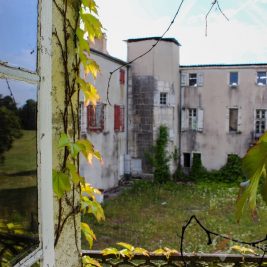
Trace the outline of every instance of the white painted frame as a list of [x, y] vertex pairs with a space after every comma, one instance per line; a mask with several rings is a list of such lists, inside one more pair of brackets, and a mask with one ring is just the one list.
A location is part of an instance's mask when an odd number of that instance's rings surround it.
[[38, 195], [38, 208], [39, 230], [39, 237], [40, 243], [37, 249], [20, 261], [14, 266], [30, 266], [41, 259], [42, 266], [51, 267], [55, 266], [54, 238], [53, 201], [52, 176], [52, 103], [51, 99], [52, 79], [52, 61], [51, 57], [52, 47], [52, 0], [38, 0], [38, 53], [37, 72], [33, 72], [22, 68], [18, 68], [9, 66], [5, 63], [0, 61], [0, 78], [7, 78], [34, 84], [38, 86], [38, 112], [37, 147], [37, 151]]

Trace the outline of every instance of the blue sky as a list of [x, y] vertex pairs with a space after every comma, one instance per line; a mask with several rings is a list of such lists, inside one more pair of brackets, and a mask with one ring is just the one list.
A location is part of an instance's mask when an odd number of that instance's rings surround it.
[[10, 0], [0, 0], [0, 34], [1, 38], [0, 45], [0, 60], [5, 62], [9, 62], [10, 65], [19, 66], [32, 70], [35, 70], [36, 66], [36, 58], [37, 36], [37, 0], [28, 0], [24, 1]]
[[[208, 18], [208, 35], [205, 37], [205, 16], [211, 6], [212, 0], [184, 0], [184, 4], [175, 22], [165, 37], [175, 37], [182, 45], [180, 52], [180, 64], [236, 63], [244, 63], [267, 62], [267, 0], [219, 0], [221, 8], [229, 19], [229, 22], [224, 18], [217, 8], [213, 9]], [[102, 0], [97, 0], [100, 18], [106, 30], [108, 41], [108, 51], [112, 55], [120, 58], [126, 60], [126, 44], [122, 41], [130, 38], [156, 36], [160, 36], [168, 26], [174, 15], [179, 5], [180, 0], [121, 0], [112, 1]]]

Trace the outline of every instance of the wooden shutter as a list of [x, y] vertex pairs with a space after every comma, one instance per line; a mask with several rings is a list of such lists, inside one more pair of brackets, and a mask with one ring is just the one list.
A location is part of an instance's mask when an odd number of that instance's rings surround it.
[[114, 129], [115, 131], [119, 131], [120, 129], [120, 106], [116, 105], [114, 105]]
[[240, 132], [242, 131], [242, 116], [241, 107], [239, 107], [237, 113], [238, 111], [238, 118], [237, 127], [237, 131]]
[[204, 113], [203, 109], [199, 108], [198, 107], [197, 114], [197, 130], [201, 132], [203, 131], [203, 125], [204, 117]]
[[188, 122], [188, 109], [182, 109], [182, 112], [181, 117], [182, 121], [181, 123], [182, 127], [181, 127], [183, 131], [188, 130], [188, 125], [189, 127]]
[[94, 106], [90, 104], [90, 105], [87, 106], [87, 129], [90, 130], [94, 128], [95, 124], [95, 110]]
[[184, 86], [188, 86], [189, 82], [189, 77], [188, 73], [181, 73], [181, 85]]
[[123, 85], [125, 84], [125, 70], [124, 69], [120, 69], [120, 84]]

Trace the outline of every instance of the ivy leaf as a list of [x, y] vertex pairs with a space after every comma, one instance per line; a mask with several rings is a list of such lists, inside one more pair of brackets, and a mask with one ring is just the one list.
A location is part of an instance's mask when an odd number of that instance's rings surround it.
[[81, 19], [84, 24], [84, 28], [85, 28], [87, 34], [90, 41], [93, 42], [95, 38], [100, 38], [102, 35], [102, 25], [98, 19], [93, 15], [88, 13], [84, 13], [83, 9], [80, 14]]
[[81, 192], [84, 193], [88, 194], [94, 201], [95, 199], [95, 195], [102, 195], [102, 193], [97, 189], [93, 187], [88, 183], [84, 183], [86, 184], [81, 185]]
[[78, 153], [82, 151], [83, 147], [77, 143], [71, 143], [69, 146], [70, 153], [73, 159], [77, 159], [76, 158], [78, 154]]
[[100, 160], [102, 160], [102, 158], [99, 152], [95, 150], [94, 151], [94, 147], [90, 141], [86, 139], [81, 139], [83, 140], [77, 140], [79, 141], [75, 142], [81, 146], [81, 151], [84, 156], [91, 165], [92, 163], [92, 158], [95, 157]]
[[85, 5], [83, 6], [89, 8], [90, 11], [96, 13], [94, 14], [98, 14], [97, 7], [97, 6], [94, 0], [82, 0], [82, 4]]
[[62, 133], [59, 140], [58, 145], [59, 148], [64, 148], [62, 147], [68, 146], [70, 145], [70, 141], [67, 135], [68, 134]]
[[134, 253], [137, 254], [141, 254], [146, 256], [149, 257], [149, 252], [145, 249], [139, 247], [135, 247], [137, 248], [134, 248]]
[[133, 248], [135, 247], [127, 243], [121, 242], [116, 243], [120, 246], [121, 246], [129, 250], [130, 251], [134, 251], [135, 248]]
[[98, 267], [102, 267], [100, 263], [95, 259], [92, 258], [88, 256], [83, 256], [82, 259], [83, 265], [81, 266], [89, 267], [93, 266]]
[[92, 248], [93, 242], [96, 238], [95, 234], [94, 233], [88, 224], [84, 223], [81, 223], [81, 228], [82, 232], [84, 235], [89, 245], [90, 249]]
[[82, 196], [81, 199], [81, 209], [83, 213], [93, 214], [94, 215], [98, 222], [102, 220], [105, 220], [105, 217], [104, 212], [102, 207], [98, 202], [94, 200], [90, 200], [88, 197], [84, 196]]
[[119, 253], [118, 249], [114, 248], [105, 248], [105, 249], [101, 251], [102, 255], [106, 256], [107, 255], [114, 255], [118, 256], [119, 254]]
[[71, 190], [71, 186], [69, 177], [65, 173], [54, 170], [53, 169], [52, 175], [53, 173], [53, 188], [54, 192], [58, 198], [61, 198], [65, 192], [69, 192]]
[[75, 165], [69, 162], [67, 164], [67, 168], [68, 168], [72, 178], [73, 183], [77, 185], [79, 182], [83, 182], [83, 180], [84, 178], [79, 175], [77, 171], [77, 169]]
[[127, 249], [123, 249], [119, 251], [119, 252], [122, 257], [128, 257], [130, 259], [135, 255], [132, 253], [133, 252]]
[[88, 83], [84, 80], [80, 78], [77, 78], [77, 82], [78, 82], [83, 93], [85, 98], [85, 106], [88, 106], [90, 102], [94, 104], [92, 105], [96, 105], [97, 101], [101, 100], [97, 90], [92, 84]]

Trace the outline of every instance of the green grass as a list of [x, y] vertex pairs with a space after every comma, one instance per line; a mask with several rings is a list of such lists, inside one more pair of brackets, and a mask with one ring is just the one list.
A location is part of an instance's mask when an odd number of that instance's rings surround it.
[[25, 130], [21, 132], [23, 132], [23, 136], [20, 138], [15, 140], [13, 144], [12, 143], [12, 148], [4, 154], [5, 159], [4, 164], [0, 164], [0, 173], [12, 174], [13, 173], [24, 172], [29, 171], [36, 170], [36, 131], [25, 131]]
[[[259, 200], [260, 204], [259, 211], [260, 217], [257, 223], [253, 222], [247, 212], [239, 224], [235, 221], [234, 213], [235, 203], [239, 186], [220, 183], [181, 184], [169, 183], [161, 186], [161, 187], [148, 182], [140, 182], [135, 184], [131, 189], [126, 191], [116, 198], [106, 201], [104, 208], [106, 217], [106, 221], [100, 224], [96, 223], [92, 217], [83, 219], [91, 224], [97, 236], [93, 249], [102, 249], [111, 246], [115, 247], [117, 242], [125, 242], [151, 250], [164, 246], [172, 248], [179, 249], [181, 232], [182, 227], [192, 215], [196, 215], [204, 225], [212, 231], [227, 235], [234, 238], [250, 241], [260, 239], [265, 237], [267, 230], [267, 207]], [[211, 246], [206, 245], [207, 242], [205, 234], [194, 224], [187, 229], [185, 241], [185, 251], [189, 252], [216, 252], [229, 250], [233, 243], [215, 239]], [[83, 248], [88, 249], [87, 245], [83, 241]]]

